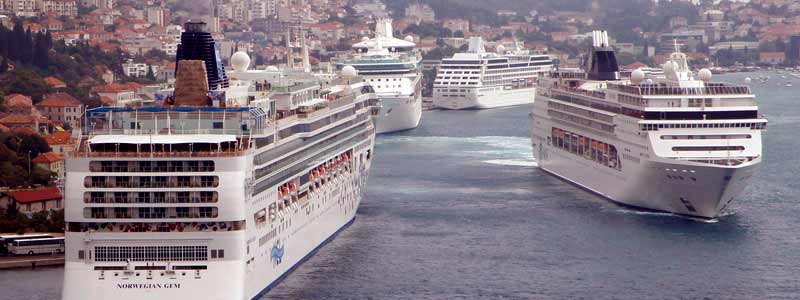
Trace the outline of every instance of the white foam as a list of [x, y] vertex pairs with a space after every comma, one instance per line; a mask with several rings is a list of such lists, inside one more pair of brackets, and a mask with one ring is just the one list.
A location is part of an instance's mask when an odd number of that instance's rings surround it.
[[482, 162], [492, 164], [509, 166], [532, 167], [538, 167], [538, 163], [532, 160], [525, 160], [505, 159], [497, 159], [493, 160], [487, 160]]

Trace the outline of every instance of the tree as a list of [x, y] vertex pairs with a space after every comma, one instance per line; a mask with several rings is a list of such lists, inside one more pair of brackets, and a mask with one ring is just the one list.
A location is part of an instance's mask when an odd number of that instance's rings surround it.
[[18, 156], [23, 157], [27, 156], [30, 152], [30, 159], [36, 158], [38, 156], [42, 153], [50, 152], [52, 150], [47, 142], [40, 136], [35, 134], [29, 135], [24, 135], [19, 143], [19, 147], [17, 152]]
[[146, 74], [146, 78], [149, 80], [155, 81], [156, 79], [153, 70], [152, 66], [148, 66], [148, 70]]
[[1, 64], [0, 62], [0, 74], [2, 74], [8, 72], [9, 66], [8, 62], [6, 57], [3, 57], [2, 62]]

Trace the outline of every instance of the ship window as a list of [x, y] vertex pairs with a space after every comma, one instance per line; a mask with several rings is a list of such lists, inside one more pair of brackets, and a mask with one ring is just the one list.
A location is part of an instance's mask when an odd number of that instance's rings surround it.
[[218, 252], [218, 258], [224, 258], [224, 249], [219, 249]]
[[210, 253], [211, 253], [210, 256], [212, 259], [216, 259], [217, 257], [217, 250], [211, 250]]
[[223, 129], [223, 122], [213, 122], [213, 129]]

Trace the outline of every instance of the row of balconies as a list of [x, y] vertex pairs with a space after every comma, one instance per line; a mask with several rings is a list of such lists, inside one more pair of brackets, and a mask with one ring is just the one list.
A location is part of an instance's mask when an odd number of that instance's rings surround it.
[[103, 207], [91, 207], [84, 209], [84, 217], [96, 219], [164, 219], [187, 218], [214, 218], [218, 217], [218, 209], [215, 207], [141, 207], [137, 208], [131, 207], [115, 207], [111, 208]]
[[218, 192], [204, 191], [202, 192], [116, 192], [112, 193], [100, 192], [86, 192], [84, 195], [84, 202], [87, 203], [214, 203], [218, 202]]
[[219, 184], [218, 176], [90, 176], [85, 178], [84, 183], [84, 187], [99, 188], [187, 188], [210, 187], [217, 187]]
[[95, 172], [212, 172], [216, 169], [213, 161], [157, 161], [153, 162], [149, 161], [94, 161], [90, 163], [90, 171]]

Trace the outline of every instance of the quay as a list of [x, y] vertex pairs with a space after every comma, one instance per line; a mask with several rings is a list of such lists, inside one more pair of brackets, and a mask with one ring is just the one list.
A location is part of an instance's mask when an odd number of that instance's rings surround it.
[[47, 254], [45, 255], [21, 256], [12, 256], [0, 257], [0, 270], [12, 269], [29, 268], [34, 269], [38, 267], [55, 266], [64, 266], [64, 254]]

